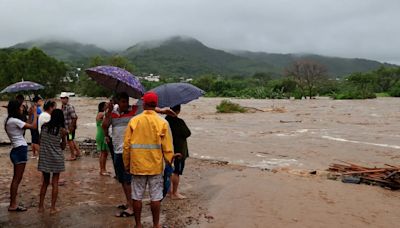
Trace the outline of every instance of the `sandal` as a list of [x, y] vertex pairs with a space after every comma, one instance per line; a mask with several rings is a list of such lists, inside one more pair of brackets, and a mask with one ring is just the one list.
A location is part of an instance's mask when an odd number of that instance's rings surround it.
[[118, 214], [114, 216], [119, 217], [130, 217], [134, 216], [134, 213], [130, 214], [129, 213], [125, 211], [122, 211]]
[[120, 204], [122, 205], [118, 205], [117, 208], [123, 210], [124, 210], [128, 209], [126, 205], [124, 204]]
[[9, 212], [23, 212], [27, 211], [27, 208], [26, 208], [22, 206], [17, 206], [17, 208], [15, 209], [8, 209]]

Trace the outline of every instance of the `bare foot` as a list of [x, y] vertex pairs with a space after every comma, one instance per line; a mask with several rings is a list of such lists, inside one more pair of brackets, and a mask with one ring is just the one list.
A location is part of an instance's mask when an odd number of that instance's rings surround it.
[[66, 184], [66, 180], [64, 179], [59, 179], [58, 185], [60, 186], [64, 186]]
[[110, 176], [110, 173], [106, 171], [101, 171], [100, 174], [102, 176]]
[[38, 211], [39, 213], [43, 213], [45, 209], [44, 207], [39, 207]]
[[175, 193], [177, 194], [172, 194], [171, 197], [171, 199], [176, 200], [186, 199], [187, 197], [179, 193]]
[[61, 210], [57, 208], [53, 208], [51, 209], [50, 210], [50, 215], [53, 215], [59, 212]]

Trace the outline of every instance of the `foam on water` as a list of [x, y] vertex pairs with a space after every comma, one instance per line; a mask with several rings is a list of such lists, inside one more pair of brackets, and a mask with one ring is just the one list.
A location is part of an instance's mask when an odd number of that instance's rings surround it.
[[250, 167], [259, 168], [267, 168], [269, 169], [281, 167], [285, 167], [293, 165], [300, 165], [298, 161], [295, 159], [282, 159], [273, 158], [264, 160], [262, 160], [253, 164], [249, 164], [248, 166]]
[[370, 145], [375, 146], [391, 148], [396, 149], [400, 149], [400, 146], [396, 145], [383, 144], [367, 142], [352, 140], [348, 140], [343, 138], [339, 138], [328, 136], [321, 136], [321, 138], [330, 140], [342, 142], [346, 142], [360, 144]]
[[[275, 134], [276, 136], [281, 137], [296, 136], [300, 134], [308, 133], [309, 131], [309, 129], [297, 129], [299, 130], [292, 131], [288, 133], [279, 133]], [[311, 133], [313, 133], [312, 131]]]

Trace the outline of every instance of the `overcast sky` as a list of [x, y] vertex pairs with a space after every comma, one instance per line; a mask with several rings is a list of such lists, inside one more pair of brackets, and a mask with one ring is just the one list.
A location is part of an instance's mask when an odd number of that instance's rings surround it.
[[400, 63], [400, 0], [226, 0], [0, 0], [0, 48], [33, 39], [48, 38], [64, 38], [86, 43], [92, 43], [104, 48], [123, 49], [140, 41], [158, 39], [176, 35], [184, 35], [193, 37], [214, 48], [260, 51], [283, 53], [313, 53], [344, 57], [360, 57], [396, 63]]

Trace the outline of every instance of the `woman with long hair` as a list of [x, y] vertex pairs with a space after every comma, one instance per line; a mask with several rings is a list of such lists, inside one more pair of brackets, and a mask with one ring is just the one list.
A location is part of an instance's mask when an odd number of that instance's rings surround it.
[[12, 145], [12, 149], [10, 153], [10, 158], [13, 164], [14, 168], [13, 178], [11, 183], [10, 190], [10, 204], [7, 211], [20, 212], [28, 210], [22, 206], [17, 204], [16, 200], [17, 196], [18, 188], [23, 176], [27, 160], [28, 160], [28, 145], [24, 137], [25, 129], [37, 129], [37, 113], [36, 106], [32, 106], [30, 109], [30, 113], [34, 116], [33, 117], [32, 123], [24, 122], [25, 118], [23, 113], [24, 107], [22, 103], [16, 100], [10, 100], [7, 107], [8, 115], [5, 121], [5, 130], [9, 138]]
[[65, 122], [64, 118], [63, 111], [59, 109], [52, 110], [52, 112], [50, 121], [42, 126], [42, 129], [40, 139], [41, 146], [40, 148], [39, 155], [38, 170], [42, 172], [43, 176], [43, 180], [40, 193], [39, 212], [44, 212], [44, 200], [46, 193], [48, 187], [50, 183], [50, 177], [52, 174], [52, 193], [50, 213], [51, 214], [58, 212], [55, 206], [58, 194], [59, 177], [61, 172], [65, 171], [64, 156], [63, 150], [65, 149], [66, 145], [66, 137], [68, 133], [65, 127]]
[[105, 135], [102, 126], [103, 119], [104, 117], [104, 113], [106, 105], [106, 102], [100, 102], [98, 106], [98, 113], [96, 117], [96, 123], [97, 129], [96, 138], [97, 150], [100, 154], [99, 162], [100, 164], [100, 175], [105, 176], [111, 175], [110, 174], [106, 169], [106, 163], [109, 149], [106, 141], [105, 140]]

